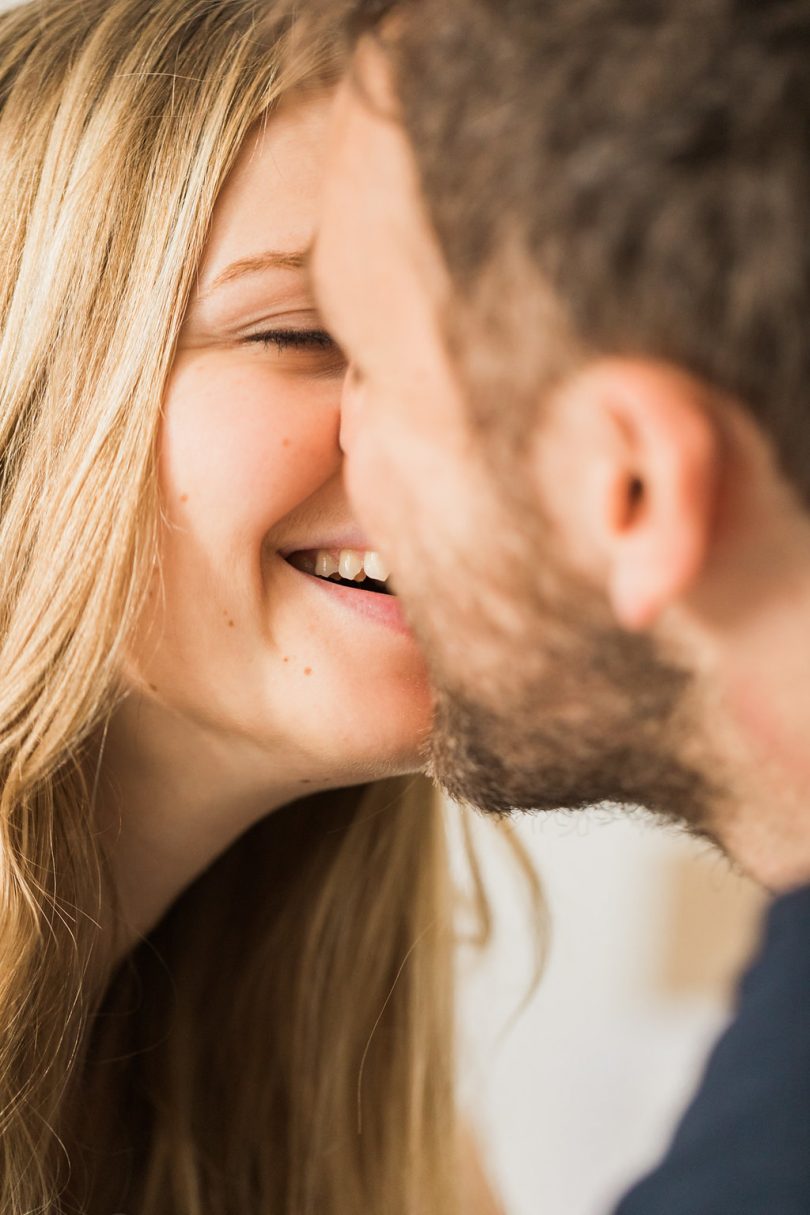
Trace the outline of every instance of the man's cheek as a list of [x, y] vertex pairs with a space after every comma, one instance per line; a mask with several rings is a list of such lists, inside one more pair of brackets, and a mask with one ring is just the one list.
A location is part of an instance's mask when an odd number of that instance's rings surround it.
[[383, 447], [364, 444], [357, 447], [353, 457], [347, 461], [347, 486], [350, 499], [360, 524], [371, 543], [389, 557], [397, 553], [402, 542], [401, 530], [405, 523], [407, 511], [402, 509], [396, 468]]
[[354, 510], [362, 527], [369, 532], [369, 538], [373, 541], [376, 537], [384, 504], [382, 500], [381, 483], [378, 470], [379, 462], [366, 442], [359, 441], [347, 452], [345, 462], [345, 478], [347, 491]]

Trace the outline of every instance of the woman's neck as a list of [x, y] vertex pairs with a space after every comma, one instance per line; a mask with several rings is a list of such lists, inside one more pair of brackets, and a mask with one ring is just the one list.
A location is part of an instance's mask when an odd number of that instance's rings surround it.
[[153, 928], [180, 894], [247, 829], [270, 812], [308, 792], [294, 772], [295, 757], [277, 755], [244, 737], [226, 736], [208, 724], [197, 723], [156, 702], [133, 694], [116, 709], [100, 739], [101, 749], [98, 759], [98, 818], [109, 853], [121, 912], [119, 956]]

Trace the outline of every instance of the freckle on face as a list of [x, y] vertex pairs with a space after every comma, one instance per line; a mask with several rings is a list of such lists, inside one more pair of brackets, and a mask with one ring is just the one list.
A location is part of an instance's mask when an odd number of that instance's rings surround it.
[[228, 619], [228, 626], [229, 628], [233, 628], [235, 627], [235, 623], [232, 619]]
[[289, 448], [291, 445], [291, 441], [288, 437], [283, 440], [282, 446], [285, 448]]
[[304, 669], [304, 675], [306, 676], [310, 676], [314, 673], [313, 672], [311, 667], [308, 667]]
[[189, 498], [189, 494], [183, 494], [180, 498], [180, 503], [184, 503], [188, 502]]

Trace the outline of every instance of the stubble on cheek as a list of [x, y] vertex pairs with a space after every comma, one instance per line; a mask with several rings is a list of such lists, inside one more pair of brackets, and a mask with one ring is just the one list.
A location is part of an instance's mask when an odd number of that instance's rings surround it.
[[547, 553], [541, 580], [533, 576], [535, 552], [520, 559], [516, 553], [512, 580], [476, 587], [468, 572], [445, 593], [423, 594], [413, 613], [427, 652], [435, 689], [436, 711], [429, 756], [431, 772], [453, 798], [487, 811], [579, 809], [607, 801], [644, 807], [665, 818], [685, 822], [699, 834], [709, 834], [722, 793], [707, 776], [710, 764], [698, 760], [688, 744], [695, 728], [689, 714], [691, 681], [689, 672], [666, 660], [652, 640], [625, 633], [614, 627], [607, 604], [589, 586], [567, 574]]

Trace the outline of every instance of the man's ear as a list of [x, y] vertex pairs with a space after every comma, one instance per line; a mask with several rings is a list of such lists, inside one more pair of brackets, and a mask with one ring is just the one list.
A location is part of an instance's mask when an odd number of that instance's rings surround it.
[[651, 627], [665, 609], [691, 590], [704, 566], [715, 522], [720, 484], [722, 437], [717, 409], [711, 408], [716, 395], [704, 383], [666, 364], [643, 360], [615, 358], [593, 362], [554, 393], [551, 424], [561, 423], [577, 458], [572, 476], [585, 509], [579, 508], [577, 526], [589, 531], [585, 546], [595, 557], [618, 623], [627, 630], [638, 631]]

